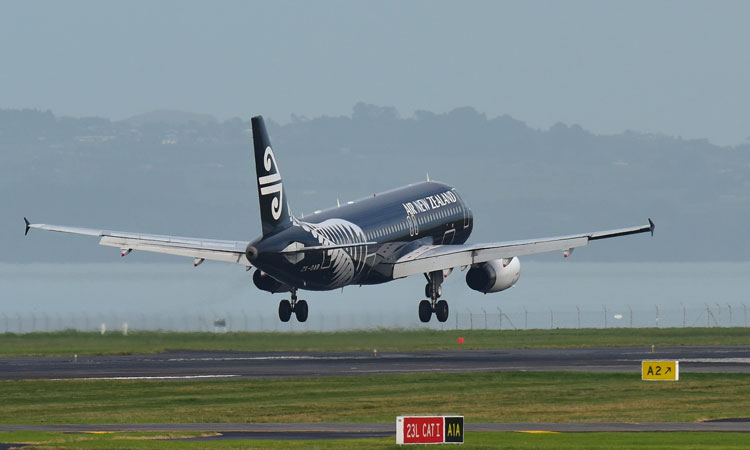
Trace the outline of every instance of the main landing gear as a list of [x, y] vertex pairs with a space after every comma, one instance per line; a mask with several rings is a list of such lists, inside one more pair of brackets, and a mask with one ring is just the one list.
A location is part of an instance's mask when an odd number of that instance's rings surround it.
[[424, 275], [428, 281], [425, 290], [425, 296], [430, 298], [430, 300], [422, 300], [419, 304], [419, 317], [421, 322], [426, 323], [430, 321], [433, 313], [434, 312], [439, 322], [446, 322], [449, 315], [449, 309], [447, 301], [438, 299], [442, 294], [442, 289], [441, 285], [443, 280], [443, 271], [434, 271]]
[[290, 319], [293, 312], [298, 322], [305, 322], [308, 317], [308, 305], [306, 301], [297, 299], [297, 288], [291, 288], [291, 301], [286, 299], [281, 301], [279, 307], [279, 317], [282, 322], [288, 322]]

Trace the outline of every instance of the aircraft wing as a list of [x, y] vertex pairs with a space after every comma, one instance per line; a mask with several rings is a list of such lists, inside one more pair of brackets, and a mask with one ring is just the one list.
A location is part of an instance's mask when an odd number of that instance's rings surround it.
[[244, 253], [249, 242], [205, 239], [173, 236], [115, 231], [42, 224], [31, 224], [24, 218], [26, 222], [26, 234], [30, 228], [58, 232], [101, 237], [99, 245], [118, 247], [122, 250], [122, 257], [133, 250], [140, 250], [195, 258], [196, 266], [204, 260], [214, 260], [241, 264], [251, 266]]
[[417, 274], [471, 265], [498, 259], [555, 251], [563, 251], [566, 257], [572, 252], [574, 248], [586, 246], [590, 241], [647, 232], [653, 233], [655, 225], [649, 218], [649, 224], [644, 226], [566, 236], [527, 240], [465, 245], [434, 245], [422, 246], [400, 257], [393, 265], [393, 279]]

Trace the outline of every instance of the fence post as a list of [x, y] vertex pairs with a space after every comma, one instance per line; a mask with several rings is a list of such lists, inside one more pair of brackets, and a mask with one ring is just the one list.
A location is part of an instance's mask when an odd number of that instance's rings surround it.
[[659, 328], [659, 309], [658, 305], [655, 305], [656, 313], [655, 324], [656, 328]]
[[608, 317], [607, 316], [608, 314], [607, 309], [605, 305], [601, 305], [603, 306], [604, 314], [604, 326], [605, 330], [608, 326], [608, 322], [607, 321]]
[[707, 326], [707, 328], [710, 327], [710, 315], [711, 315], [709, 307], [707, 303], [705, 304], [706, 308]]
[[576, 305], [577, 313], [577, 326], [579, 330], [581, 327], [581, 316], [580, 309], [578, 305]]
[[720, 328], [721, 324], [719, 321], [721, 320], [721, 305], [719, 305], [719, 302], [716, 302], [716, 308], [719, 312], [719, 316], [718, 320], [714, 315], [714, 320], [716, 320], [716, 326]]
[[628, 305], [629, 311], [629, 323], [631, 329], [633, 326], [633, 313], [632, 309], [630, 305]]
[[732, 325], [732, 321], [733, 317], [732, 308], [730, 304], [728, 302], [727, 305], [729, 312], [729, 327], [733, 326]]
[[550, 309], [550, 329], [554, 329], [554, 318], [552, 309]]
[[485, 309], [483, 308], [481, 308], [483, 312], [484, 316], [484, 325], [485, 323], [484, 329], [487, 330], [487, 313]]
[[686, 309], [685, 305], [681, 303], [681, 304], [683, 311], [683, 319], [682, 326], [683, 328], [686, 327]]

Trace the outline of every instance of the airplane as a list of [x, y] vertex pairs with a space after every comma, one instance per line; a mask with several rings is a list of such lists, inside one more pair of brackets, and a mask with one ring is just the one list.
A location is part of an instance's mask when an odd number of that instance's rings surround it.
[[248, 271], [255, 266], [253, 281], [257, 288], [272, 293], [289, 293], [291, 298], [280, 300], [278, 311], [280, 320], [287, 323], [293, 314], [298, 322], [306, 322], [309, 311], [307, 300], [297, 298], [299, 290], [324, 291], [338, 289], [350, 285], [374, 285], [422, 273], [426, 279], [425, 296], [417, 305], [420, 322], [429, 322], [433, 314], [440, 323], [448, 320], [449, 304], [442, 298], [442, 283], [457, 267], [466, 271], [465, 281], [469, 288], [486, 294], [503, 291], [513, 286], [520, 277], [520, 256], [560, 250], [566, 258], [576, 249], [593, 241], [654, 231], [655, 224], [649, 217], [648, 225], [548, 238], [490, 243], [466, 244], [473, 227], [472, 211], [454, 187], [435, 181], [426, 181], [377, 194], [305, 217], [297, 218], [292, 214], [277, 161], [262, 116], [251, 117], [262, 235], [251, 241], [220, 240], [125, 232], [31, 223], [25, 218], [25, 234], [34, 229], [100, 237], [99, 245], [119, 247], [123, 258], [135, 249], [194, 258], [196, 268], [207, 259], [245, 265]]

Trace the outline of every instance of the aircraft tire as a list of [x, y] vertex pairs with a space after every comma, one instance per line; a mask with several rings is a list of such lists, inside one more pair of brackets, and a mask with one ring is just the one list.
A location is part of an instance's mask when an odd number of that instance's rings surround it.
[[426, 323], [431, 320], [432, 312], [432, 308], [431, 304], [429, 300], [422, 300], [419, 304], [419, 317], [421, 322]]
[[292, 310], [291, 303], [285, 299], [280, 302], [278, 311], [280, 320], [283, 322], [287, 322], [291, 319]]
[[294, 310], [295, 315], [298, 322], [306, 322], [308, 315], [308, 303], [304, 300], [299, 300], [296, 304]]
[[436, 317], [439, 322], [446, 322], [448, 318], [449, 314], [449, 309], [447, 301], [443, 300], [437, 301], [435, 312]]

